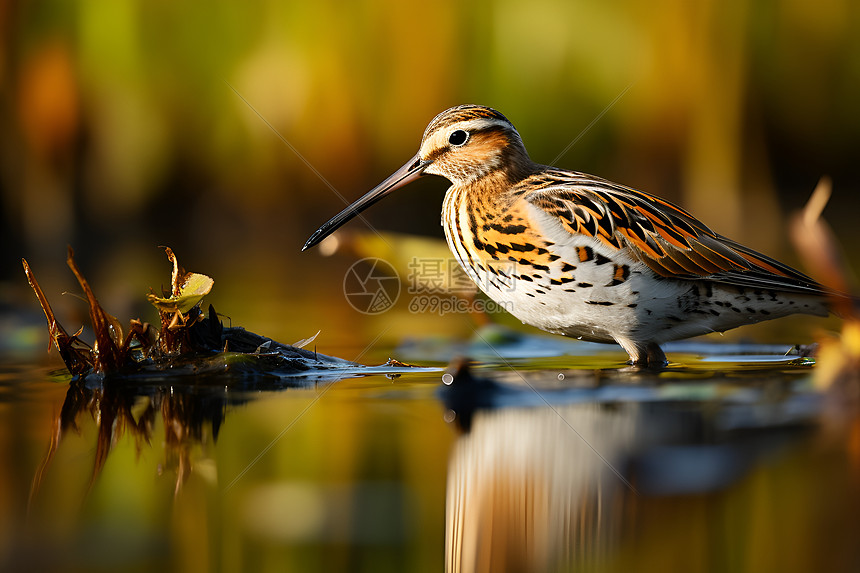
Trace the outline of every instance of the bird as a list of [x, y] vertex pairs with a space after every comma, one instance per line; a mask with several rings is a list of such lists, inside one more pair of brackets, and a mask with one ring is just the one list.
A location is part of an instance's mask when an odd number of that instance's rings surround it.
[[441, 176], [451, 182], [443, 201], [441, 222], [449, 248], [462, 268], [483, 292], [524, 323], [547, 332], [599, 343], [618, 343], [628, 355], [630, 365], [659, 367], [668, 364], [661, 344], [798, 313], [822, 316], [829, 315], [828, 297], [841, 296], [801, 272], [715, 232], [684, 209], [660, 197], [581, 172], [544, 165], [532, 161], [516, 128], [502, 113], [486, 106], [465, 104], [441, 112], [427, 125], [417, 153], [393, 174], [321, 226], [304, 244], [302, 252], [314, 246], [354, 217], [394, 191], [425, 175]]

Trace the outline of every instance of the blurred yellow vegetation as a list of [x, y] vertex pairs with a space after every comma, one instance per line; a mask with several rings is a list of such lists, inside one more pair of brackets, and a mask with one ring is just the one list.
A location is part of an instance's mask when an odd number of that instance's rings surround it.
[[[847, 225], [848, 213], [859, 208], [854, 151], [860, 143], [860, 73], [860, 37], [853, 33], [860, 7], [853, 2], [751, 4], [746, 2], [579, 2], [484, 0], [464, 5], [447, 0], [420, 7], [380, 1], [340, 4], [258, 3], [250, 5], [192, 2], [177, 6], [137, 1], [110, 3], [49, 1], [0, 10], [0, 199], [3, 203], [0, 239], [10, 252], [1, 281], [15, 277], [20, 256], [43, 268], [59, 268], [54, 256], [68, 243], [98, 255], [92, 265], [126, 265], [129, 253], [167, 243], [208, 267], [228, 293], [234, 265], [267, 266], [266, 280], [287, 283], [299, 272], [311, 281], [321, 266], [316, 253], [299, 254], [300, 244], [322, 221], [375, 184], [414, 152], [427, 121], [448, 106], [468, 102], [490, 105], [506, 114], [518, 128], [535, 160], [594, 173], [677, 201], [719, 232], [793, 264], [783, 222], [821, 173], [830, 173], [840, 187], [831, 221], [838, 232]], [[444, 183], [427, 180], [365, 214], [377, 230], [442, 238], [437, 219]], [[160, 272], [156, 251], [135, 259], [131, 284]], [[136, 304], [126, 285], [117, 287], [113, 309]], [[123, 275], [98, 268], [87, 275], [113, 282]], [[315, 289], [278, 286], [272, 289], [308, 297]], [[260, 119], [255, 110], [300, 154], [300, 158]]]
[[[2, 137], [7, 152], [21, 139], [20, 161], [7, 162], [2, 178], [7, 220], [18, 221], [22, 198], [45, 187], [27, 174], [34, 160], [57, 181], [55, 192], [82, 202], [85, 209], [116, 210], [123, 219], [145, 219], [149, 205], [175, 188], [177, 172], [202, 172], [201, 181], [218, 182], [208, 192], [224, 194], [250, 219], [288, 193], [291, 205], [330, 207], [338, 202], [226, 86], [228, 80], [343, 193], [353, 197], [412, 151], [427, 120], [446, 107], [467, 101], [498, 107], [519, 126], [537, 160], [549, 161], [625, 88], [633, 87], [559, 163], [626, 175], [630, 183], [680, 200], [728, 234], [767, 243], [779, 228], [778, 205], [768, 163], [766, 129], [799, 145], [806, 140], [825, 142], [828, 149], [856, 140], [857, 119], [852, 111], [859, 89], [860, 43], [852, 32], [859, 8], [847, 0], [812, 5], [801, 1], [766, 5], [737, 2], [583, 2], [572, 4], [545, 0], [528, 6], [508, 0], [460, 5], [449, 0], [418, 8], [395, 3], [214, 5], [191, 3], [178, 7], [140, 2], [21, 5], [4, 13], [2, 84], [11, 128]], [[45, 236], [29, 217], [22, 222], [29, 247], [41, 247]], [[75, 212], [62, 234], [98, 221]], [[70, 201], [52, 203], [65, 211]], [[283, 217], [301, 221], [285, 209]]]
[[[814, 381], [817, 387], [828, 392], [828, 407], [825, 411], [824, 419], [829, 426], [838, 426], [846, 422], [854, 424], [856, 437], [860, 435], [860, 366], [860, 299], [834, 296], [832, 301], [833, 309], [842, 319], [841, 331], [837, 333], [829, 332], [819, 332], [816, 337], [819, 345]], [[830, 228], [821, 215], [831, 196], [831, 181], [825, 177], [818, 184], [803, 211], [794, 216], [791, 227], [793, 241], [814, 278], [837, 292], [847, 293], [851, 285], [846, 275], [845, 263], [840, 254], [840, 248]], [[855, 460], [860, 461], [860, 444], [855, 436], [852, 450]]]

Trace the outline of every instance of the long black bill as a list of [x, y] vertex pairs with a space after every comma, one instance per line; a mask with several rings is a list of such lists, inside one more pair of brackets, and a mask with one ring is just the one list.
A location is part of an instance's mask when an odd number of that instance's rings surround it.
[[313, 233], [303, 246], [302, 252], [316, 245], [354, 217], [392, 192], [422, 176], [424, 171], [433, 161], [423, 160], [417, 155], [405, 164], [381, 183], [321, 226], [318, 230]]

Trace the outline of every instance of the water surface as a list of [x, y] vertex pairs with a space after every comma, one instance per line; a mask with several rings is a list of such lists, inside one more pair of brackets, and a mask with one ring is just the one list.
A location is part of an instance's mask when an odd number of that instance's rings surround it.
[[[338, 379], [284, 379], [277, 384], [240, 382], [227, 376], [122, 384], [72, 384], [58, 364], [4, 363], [0, 387], [3, 514], [0, 521], [4, 570], [202, 570], [535, 571], [848, 570], [859, 564], [860, 467], [855, 425], [832, 428], [822, 422], [827, 404], [811, 383], [812, 360], [785, 354], [790, 347], [679, 344], [669, 349], [674, 364], [660, 372], [628, 368], [615, 348], [504, 334], [485, 330], [468, 344], [453, 345], [419, 339], [398, 348], [372, 348], [362, 362], [382, 363], [390, 356], [438, 368], [390, 376], [379, 374]], [[477, 360], [468, 370], [447, 367], [444, 354], [466, 353]]]

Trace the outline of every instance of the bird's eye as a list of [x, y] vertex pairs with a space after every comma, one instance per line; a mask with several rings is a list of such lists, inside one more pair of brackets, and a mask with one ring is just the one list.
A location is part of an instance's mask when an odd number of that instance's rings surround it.
[[461, 146], [467, 142], [469, 135], [466, 131], [462, 130], [455, 130], [450, 134], [449, 139], [449, 144], [456, 146]]

